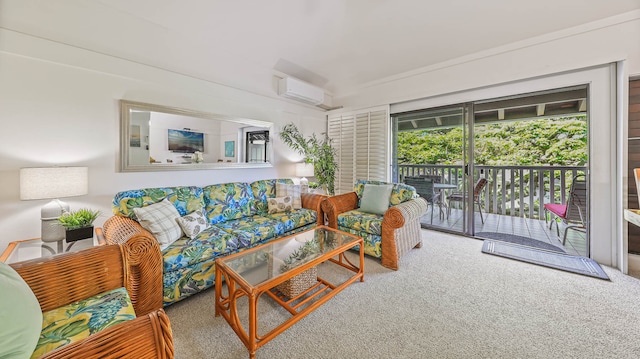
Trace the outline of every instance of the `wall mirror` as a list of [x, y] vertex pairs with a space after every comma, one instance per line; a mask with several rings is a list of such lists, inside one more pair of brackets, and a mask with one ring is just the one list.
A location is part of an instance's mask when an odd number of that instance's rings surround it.
[[273, 134], [273, 123], [264, 121], [248, 119], [144, 103], [120, 100], [121, 121], [120, 126], [121, 140], [121, 171], [153, 171], [271, 167], [272, 148], [269, 134]]

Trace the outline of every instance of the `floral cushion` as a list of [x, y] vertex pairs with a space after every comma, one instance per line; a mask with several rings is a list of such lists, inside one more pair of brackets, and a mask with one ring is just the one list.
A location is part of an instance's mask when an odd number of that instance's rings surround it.
[[283, 197], [276, 197], [268, 199], [268, 214], [272, 214], [284, 212], [289, 212], [293, 210], [292, 203], [293, 205], [292, 196], [285, 196]]
[[236, 183], [229, 183], [212, 185], [204, 187], [204, 199], [206, 215], [211, 225], [214, 224], [250, 216], [255, 213], [255, 200], [250, 185], [246, 183], [234, 182]]
[[203, 188], [190, 186], [188, 187], [175, 187], [149, 188], [119, 192], [114, 197], [112, 205], [112, 210], [115, 215], [127, 217], [138, 220], [132, 208], [141, 208], [161, 201], [166, 198], [172, 203], [180, 215], [182, 216], [204, 207], [203, 192]]
[[[358, 236], [363, 238], [364, 242], [364, 253], [371, 256], [378, 258], [382, 258], [381, 241], [381, 235], [377, 235], [349, 228], [339, 226], [338, 229]], [[359, 250], [359, 246], [355, 246], [352, 250]]]
[[[302, 208], [304, 209], [295, 210], [288, 212], [269, 214], [268, 217], [281, 223], [284, 225], [284, 231], [289, 232], [295, 229], [311, 224], [317, 223], [317, 212], [313, 210], [310, 210]], [[289, 233], [285, 233], [288, 235]]]
[[204, 230], [209, 227], [209, 223], [205, 217], [202, 210], [198, 210], [189, 214], [176, 219], [177, 222], [186, 236], [193, 239], [200, 233]]
[[[407, 201], [416, 197], [416, 192], [414, 187], [401, 183], [394, 183], [389, 200], [389, 205], [394, 206]], [[360, 206], [360, 199], [363, 193], [365, 184], [389, 184], [386, 182], [378, 181], [362, 180], [358, 180], [354, 186], [354, 190], [359, 198], [358, 207]]]
[[376, 214], [369, 213], [356, 210], [352, 210], [340, 214], [337, 219], [339, 227], [347, 228], [376, 235], [381, 235], [382, 224], [383, 216]]
[[93, 334], [123, 322], [134, 319], [136, 317], [132, 303], [125, 288], [119, 288], [102, 294], [43, 313], [42, 329], [38, 343], [32, 357], [39, 357], [64, 345], [82, 340]]
[[255, 200], [255, 204], [257, 213], [262, 214], [268, 212], [267, 198], [271, 198], [276, 197], [276, 183], [280, 183], [293, 184], [293, 181], [290, 179], [270, 179], [268, 180], [261, 180], [253, 182], [250, 184]]
[[207, 261], [198, 263], [194, 265], [163, 273], [163, 305], [167, 306], [185, 298], [211, 287], [215, 284], [215, 261], [213, 258]]
[[185, 237], [175, 242], [166, 249], [162, 251], [163, 263], [163, 271], [168, 272], [187, 267], [191, 265], [211, 259], [234, 251], [238, 249], [238, 244], [237, 239], [228, 233], [217, 227], [212, 226], [204, 230], [192, 239]]
[[229, 221], [216, 224], [216, 226], [231, 234], [232, 234], [238, 237], [240, 248], [249, 246], [281, 235], [285, 232], [283, 223], [271, 219], [266, 217], [255, 216]]

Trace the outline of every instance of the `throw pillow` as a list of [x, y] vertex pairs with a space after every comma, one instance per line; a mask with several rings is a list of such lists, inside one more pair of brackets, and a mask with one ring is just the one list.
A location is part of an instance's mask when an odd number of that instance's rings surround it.
[[43, 319], [40, 305], [32, 290], [17, 272], [7, 264], [0, 262], [0, 307], [0, 344], [0, 358], [30, 358], [36, 347], [42, 328]]
[[209, 227], [209, 225], [201, 209], [195, 211], [182, 217], [176, 219], [179, 225], [187, 236], [192, 239], [194, 238], [205, 229]]
[[293, 209], [292, 204], [292, 200], [291, 196], [287, 196], [283, 197], [267, 198], [268, 208], [268, 213], [271, 214], [290, 211]]
[[166, 248], [172, 243], [182, 236], [182, 231], [176, 220], [181, 217], [175, 207], [166, 198], [160, 202], [141, 208], [134, 208], [134, 212], [141, 226], [153, 234], [159, 243], [162, 250]]
[[360, 211], [376, 214], [383, 215], [389, 207], [389, 200], [393, 186], [392, 184], [385, 184], [381, 185], [373, 184], [366, 184], [365, 183], [360, 205]]
[[300, 185], [280, 183], [276, 183], [276, 197], [282, 197], [291, 196], [293, 209], [302, 209], [301, 200], [301, 187]]

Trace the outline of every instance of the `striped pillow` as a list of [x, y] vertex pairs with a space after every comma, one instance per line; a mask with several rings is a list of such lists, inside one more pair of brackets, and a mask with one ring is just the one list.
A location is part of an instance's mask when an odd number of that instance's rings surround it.
[[146, 229], [154, 235], [162, 250], [178, 239], [183, 235], [182, 231], [176, 220], [180, 218], [180, 215], [175, 207], [166, 198], [160, 202], [141, 208], [133, 208], [134, 212], [142, 227]]

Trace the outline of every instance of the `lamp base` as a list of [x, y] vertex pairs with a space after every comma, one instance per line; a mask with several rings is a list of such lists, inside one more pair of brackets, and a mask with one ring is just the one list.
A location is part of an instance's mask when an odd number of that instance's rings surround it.
[[309, 191], [308, 180], [306, 177], [302, 177], [300, 180], [301, 193], [308, 193]]
[[57, 242], [65, 239], [65, 228], [59, 224], [58, 219], [62, 214], [69, 211], [69, 205], [59, 200], [55, 199], [50, 202], [41, 208], [41, 240], [44, 242]]

